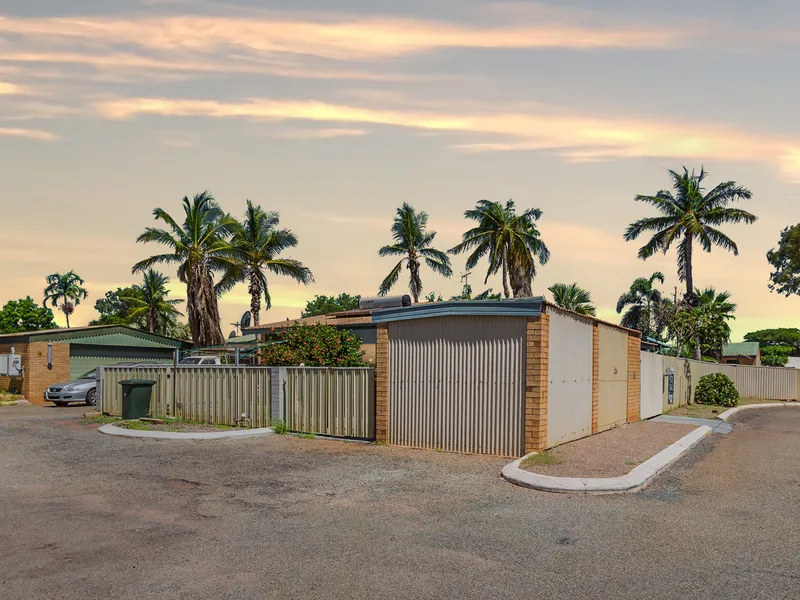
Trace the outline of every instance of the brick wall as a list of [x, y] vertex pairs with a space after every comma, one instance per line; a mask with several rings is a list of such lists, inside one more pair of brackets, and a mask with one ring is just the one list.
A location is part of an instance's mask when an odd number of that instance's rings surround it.
[[53, 370], [47, 368], [47, 358], [48, 342], [32, 342], [28, 346], [23, 357], [24, 377], [22, 387], [22, 395], [33, 404], [46, 404], [43, 396], [46, 388], [54, 383], [70, 381], [70, 345], [65, 343], [53, 343]]
[[[22, 378], [13, 378], [2, 376], [0, 376], [0, 390], [5, 391], [10, 391], [16, 393], [21, 393], [21, 388]], [[0, 354], [10, 354], [12, 346], [14, 348], [16, 354], [22, 356], [24, 361], [25, 354], [27, 350], [27, 344], [23, 343], [18, 343], [16, 344], [0, 344]]]
[[637, 337], [629, 335], [628, 340], [628, 375], [627, 398], [627, 422], [632, 423], [640, 420], [641, 386], [641, 340]]
[[376, 362], [376, 392], [375, 396], [376, 406], [376, 430], [375, 435], [378, 442], [389, 442], [388, 427], [389, 397], [389, 344], [388, 325], [379, 323], [377, 331]]
[[547, 448], [547, 414], [549, 363], [549, 315], [544, 313], [538, 317], [531, 317], [527, 318], [526, 347], [525, 429], [525, 453], [538, 452]]
[[599, 429], [599, 388], [600, 366], [600, 335], [598, 323], [593, 323], [593, 353], [592, 376], [592, 406], [591, 429], [592, 434], [598, 433]]

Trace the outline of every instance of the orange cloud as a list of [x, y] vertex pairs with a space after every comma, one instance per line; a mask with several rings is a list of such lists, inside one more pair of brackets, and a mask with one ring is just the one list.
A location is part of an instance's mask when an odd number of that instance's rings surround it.
[[33, 129], [13, 128], [0, 128], [0, 136], [20, 137], [34, 140], [50, 142], [59, 139], [57, 135], [47, 131]]
[[17, 95], [25, 93], [24, 88], [18, 85], [8, 82], [0, 81], [0, 96], [5, 95]]
[[350, 137], [367, 135], [369, 132], [363, 129], [345, 128], [324, 128], [322, 129], [307, 129], [288, 131], [279, 134], [278, 137], [285, 139], [326, 139], [338, 137]]

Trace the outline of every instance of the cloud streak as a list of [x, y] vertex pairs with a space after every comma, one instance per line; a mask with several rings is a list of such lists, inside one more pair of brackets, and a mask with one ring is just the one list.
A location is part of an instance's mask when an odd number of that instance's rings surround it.
[[0, 127], [0, 136], [15, 137], [47, 142], [55, 141], [59, 139], [57, 135], [47, 131], [35, 129], [15, 128], [6, 128]]

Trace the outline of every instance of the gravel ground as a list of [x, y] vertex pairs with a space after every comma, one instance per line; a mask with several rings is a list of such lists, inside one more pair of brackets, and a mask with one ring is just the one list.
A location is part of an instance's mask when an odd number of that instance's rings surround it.
[[730, 434], [709, 436], [640, 494], [615, 496], [572, 496], [537, 492], [510, 485], [498, 476], [504, 460], [282, 436], [205, 442], [151, 440], [105, 436], [77, 422], [85, 408], [14, 407], [0, 409], [0, 549], [0, 599], [113, 599], [411, 598], [498, 598], [797, 599], [800, 586], [800, 522], [794, 509], [800, 505], [800, 411], [755, 411], [741, 415]]
[[614, 477], [623, 475], [692, 431], [696, 427], [688, 425], [643, 421], [621, 426], [602, 433], [562, 445], [548, 451], [542, 456], [535, 456], [521, 464], [521, 468], [541, 474], [559, 477]]

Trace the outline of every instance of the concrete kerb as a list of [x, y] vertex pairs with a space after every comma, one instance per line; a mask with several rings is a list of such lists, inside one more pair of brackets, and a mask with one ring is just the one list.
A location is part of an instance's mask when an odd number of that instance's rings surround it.
[[119, 436], [158, 439], [181, 440], [200, 440], [251, 437], [268, 435], [274, 433], [272, 428], [260, 428], [241, 430], [213, 432], [175, 432], [140, 430], [131, 430], [111, 424], [107, 424], [100, 427], [98, 431], [105, 434]]
[[522, 461], [536, 453], [531, 453], [507, 465], [503, 469], [501, 474], [504, 479], [513, 484], [537, 490], [560, 493], [579, 493], [606, 494], [639, 491], [660, 472], [665, 469], [712, 431], [712, 427], [704, 426], [699, 427], [632, 470], [624, 476], [611, 478], [574, 478], [546, 476], [519, 468]]
[[736, 414], [742, 411], [754, 409], [788, 407], [800, 407], [800, 402], [792, 401], [784, 401], [784, 402], [744, 405], [732, 408], [717, 416], [717, 419], [726, 422]]

